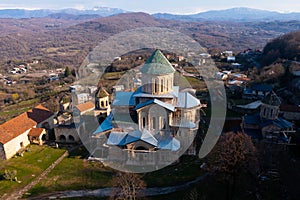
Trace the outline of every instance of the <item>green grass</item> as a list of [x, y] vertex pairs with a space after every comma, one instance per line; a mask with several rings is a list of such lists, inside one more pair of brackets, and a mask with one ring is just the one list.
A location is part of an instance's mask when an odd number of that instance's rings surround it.
[[35, 196], [41, 194], [56, 191], [72, 190], [95, 189], [102, 188], [111, 186], [111, 179], [113, 175], [113, 170], [108, 168], [104, 168], [99, 162], [90, 162], [81, 158], [88, 154], [83, 147], [79, 147], [82, 149], [78, 149], [70, 153], [69, 157], [66, 158], [60, 163], [49, 173], [45, 179], [44, 179], [38, 184], [32, 188], [29, 192], [31, 196]]
[[21, 107], [28, 107], [26, 108], [30, 107], [38, 102], [39, 102], [39, 98], [33, 98], [35, 99], [25, 100], [27, 101], [22, 101], [18, 103], [8, 106], [7, 106], [3, 109], [4, 111], [8, 110], [19, 109]]
[[107, 80], [114, 80], [122, 78], [120, 77], [126, 72], [108, 72], [104, 74], [103, 73], [103, 78]]
[[10, 194], [16, 190], [25, 186], [33, 180], [39, 175], [58, 158], [66, 151], [59, 149], [54, 149], [49, 147], [33, 145], [29, 147], [30, 152], [25, 152], [23, 157], [15, 157], [8, 160], [0, 160], [0, 174], [4, 174], [5, 169], [17, 170], [17, 179], [22, 183], [13, 182], [1, 179], [0, 182], [0, 197], [6, 193]]
[[[47, 177], [29, 191], [30, 196], [36, 196], [42, 194], [58, 191], [71, 190], [98, 189], [112, 186], [111, 180], [115, 172], [114, 170], [104, 167], [98, 162], [91, 162], [80, 158], [80, 155], [85, 155], [84, 149], [82, 146], [81, 149], [71, 152], [69, 157], [65, 158], [60, 164], [49, 173]], [[148, 173], [143, 176], [143, 179], [146, 183], [148, 187], [163, 187], [175, 185], [190, 181], [204, 173], [200, 169], [200, 165], [199, 160], [194, 157], [190, 157], [184, 156], [181, 160], [182, 162], [166, 167], [158, 171]]]
[[37, 104], [40, 100], [40, 98], [33, 98], [35, 99], [25, 100], [27, 101], [22, 101], [18, 103], [4, 107], [0, 112], [0, 117], [1, 115], [0, 122], [0, 123], [4, 123], [4, 122], [9, 120], [10, 119], [19, 115], [22, 113], [26, 112], [31, 109], [35, 106], [37, 105]]
[[200, 91], [204, 92], [208, 90], [207, 89], [205, 81], [197, 79], [198, 78], [190, 77], [186, 77], [181, 75], [177, 73], [175, 73], [174, 78], [174, 85], [180, 86], [180, 89], [189, 88], [193, 87], [191, 88], [198, 90], [196, 91]]

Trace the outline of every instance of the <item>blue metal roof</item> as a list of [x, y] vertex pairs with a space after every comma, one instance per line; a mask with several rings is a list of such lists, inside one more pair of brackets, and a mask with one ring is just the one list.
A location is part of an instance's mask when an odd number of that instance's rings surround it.
[[154, 103], [154, 99], [150, 99], [152, 100], [149, 100], [145, 102], [141, 103], [137, 105], [136, 104], [135, 110], [137, 110], [143, 107], [150, 105]]
[[111, 132], [107, 141], [107, 144], [110, 145], [120, 145], [121, 141], [126, 137], [127, 133], [123, 132]]
[[190, 108], [198, 106], [201, 104], [199, 99], [198, 99], [192, 95], [188, 92], [180, 92], [178, 96], [177, 107], [182, 108]]
[[118, 144], [120, 145], [124, 145], [129, 144], [133, 142], [138, 141], [140, 138], [142, 133], [140, 132], [142, 131], [136, 130], [134, 131], [133, 131], [129, 133], [127, 133], [126, 137]]
[[158, 141], [157, 140], [150, 132], [145, 129], [144, 128], [143, 133], [141, 137], [141, 140], [150, 144], [154, 146], [157, 146], [158, 145]]
[[244, 122], [247, 124], [254, 124], [259, 125], [261, 123], [261, 119], [259, 114], [255, 114], [257, 115], [245, 115], [244, 118]]
[[117, 93], [116, 91], [116, 95], [114, 100], [112, 104], [114, 106], [134, 106], [134, 99], [133, 94], [135, 93], [131, 92], [118, 91]]
[[177, 138], [172, 137], [167, 139], [161, 140], [159, 141], [158, 148], [168, 150], [175, 151], [179, 150], [180, 146], [180, 144], [179, 140], [175, 139]]
[[112, 119], [113, 121], [113, 115], [111, 112], [110, 115], [106, 117], [106, 118], [101, 124], [93, 133], [94, 134], [95, 134], [107, 131], [113, 128]]
[[271, 92], [272, 90], [272, 86], [271, 85], [261, 84], [255, 84], [251, 86], [251, 89], [257, 91]]
[[163, 107], [173, 112], [174, 110], [175, 112], [175, 107], [172, 105], [168, 103], [163, 102], [157, 99], [151, 99], [151, 100], [138, 104], [135, 109], [136, 109], [136, 110], [146, 106], [150, 105], [154, 103], [161, 106], [162, 107]]
[[273, 124], [274, 125], [282, 129], [287, 128], [291, 128], [293, 125], [294, 124], [282, 118], [278, 117], [278, 118], [273, 120], [269, 119], [262, 119], [259, 114], [255, 114], [257, 115], [245, 115], [244, 118], [244, 122], [247, 124], [255, 124], [260, 126], [261, 127], [265, 127]]
[[139, 140], [143, 141], [154, 146], [157, 146], [158, 142], [156, 138], [149, 132], [146, 130], [141, 131], [139, 130], [135, 130], [133, 131], [128, 133], [126, 132], [111, 132], [108, 139], [107, 144], [110, 145], [115, 145], [122, 146], [135, 142]]
[[249, 88], [245, 88], [243, 92], [243, 93], [247, 95], [248, 94], [252, 94], [253, 93], [252, 89], [248, 87]]
[[278, 119], [277, 117], [277, 119], [273, 121], [273, 124], [281, 128], [291, 128], [293, 125], [294, 124], [284, 119], [279, 117]]

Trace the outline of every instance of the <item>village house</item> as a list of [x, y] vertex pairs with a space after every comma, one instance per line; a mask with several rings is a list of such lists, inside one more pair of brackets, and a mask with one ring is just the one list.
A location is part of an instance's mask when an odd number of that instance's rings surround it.
[[248, 99], [262, 99], [271, 93], [273, 89], [272, 90], [272, 86], [264, 84], [254, 84], [250, 86], [245, 88], [243, 94], [243, 98]]
[[41, 144], [46, 140], [47, 136], [47, 130], [50, 130], [54, 128], [53, 121], [54, 114], [46, 108], [41, 105], [38, 105], [33, 109], [18, 116], [0, 125], [0, 158], [4, 159], [8, 159], [14, 156], [16, 153], [30, 144], [30, 142], [34, 143]]
[[199, 61], [199, 65], [201, 65], [210, 64], [211, 62], [211, 55], [207, 53], [201, 53], [200, 56]]
[[82, 104], [90, 100], [90, 95], [87, 93], [77, 93], [79, 94], [74, 94], [74, 97], [76, 98], [72, 98], [72, 103], [73, 101], [74, 105], [77, 105]]

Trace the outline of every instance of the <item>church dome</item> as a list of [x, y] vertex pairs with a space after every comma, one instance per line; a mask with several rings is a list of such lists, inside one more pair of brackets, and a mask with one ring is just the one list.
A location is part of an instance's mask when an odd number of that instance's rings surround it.
[[160, 50], [155, 50], [145, 63], [141, 69], [141, 72], [145, 74], [157, 75], [174, 73], [175, 71], [175, 70], [171, 64], [167, 59], [162, 53]]

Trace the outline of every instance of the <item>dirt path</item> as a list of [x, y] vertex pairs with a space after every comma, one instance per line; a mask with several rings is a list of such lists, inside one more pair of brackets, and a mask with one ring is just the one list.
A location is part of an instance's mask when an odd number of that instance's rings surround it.
[[3, 196], [2, 198], [6, 200], [13, 200], [22, 198], [22, 195], [26, 193], [28, 191], [34, 186], [38, 183], [39, 183], [41, 179], [45, 178], [45, 176], [55, 168], [64, 158], [68, 156], [68, 151], [67, 151], [54, 162], [41, 174], [35, 179], [30, 183], [24, 187], [18, 190], [12, 194], [7, 196]]
[[[78, 197], [76, 198], [91, 197], [109, 197], [112, 193], [112, 189], [114, 188], [101, 188], [103, 189], [89, 190], [77, 190], [56, 192], [42, 195], [35, 197], [27, 198], [30, 200], [53, 199], [68, 198], [73, 198]], [[180, 185], [173, 186], [167, 187], [159, 187], [147, 188], [142, 192], [143, 196], [153, 196], [169, 194], [177, 191], [189, 188], [194, 185], [206, 178], [209, 174], [205, 174], [201, 176], [192, 181], [184, 183]]]

